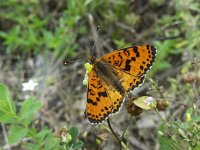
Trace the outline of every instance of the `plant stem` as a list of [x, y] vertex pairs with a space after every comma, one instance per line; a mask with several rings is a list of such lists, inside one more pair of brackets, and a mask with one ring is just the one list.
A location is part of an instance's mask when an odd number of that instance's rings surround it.
[[123, 134], [121, 136], [121, 141], [123, 138], [125, 133], [128, 128], [133, 116], [131, 114], [131, 116], [125, 129], [124, 130]]
[[109, 119], [108, 117], [107, 122], [109, 127], [112, 133], [115, 137], [119, 143], [120, 147], [120, 150], [122, 149], [122, 146], [121, 141], [112, 128], [111, 124], [110, 123]]
[[[5, 139], [5, 143], [8, 144], [8, 136], [6, 131], [6, 127], [5, 127], [4, 123], [1, 123], [1, 126], [3, 131], [3, 135]], [[8, 145], [7, 149], [10, 150], [11, 150], [10, 146]]]
[[169, 124], [164, 120], [160, 114], [157, 109], [154, 109], [156, 113], [159, 117], [162, 122], [168, 127], [171, 127], [170, 124]]

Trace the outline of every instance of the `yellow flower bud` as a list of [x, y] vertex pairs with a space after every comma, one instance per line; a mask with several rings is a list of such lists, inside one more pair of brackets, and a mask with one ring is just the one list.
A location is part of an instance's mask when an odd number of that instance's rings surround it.
[[96, 143], [99, 144], [101, 144], [101, 140], [97, 139], [96, 138]]
[[84, 66], [86, 70], [86, 74], [90, 73], [93, 67], [90, 63], [85, 63]]
[[186, 113], [186, 120], [188, 123], [189, 121], [190, 123], [191, 117], [190, 113]]

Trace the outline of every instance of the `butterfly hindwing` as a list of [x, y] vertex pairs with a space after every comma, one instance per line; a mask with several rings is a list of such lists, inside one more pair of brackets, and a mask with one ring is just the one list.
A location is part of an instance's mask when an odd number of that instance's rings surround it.
[[124, 94], [122, 94], [114, 88], [104, 81], [99, 77], [98, 76], [95, 71], [93, 71], [89, 74], [88, 91], [87, 100], [86, 111], [86, 115], [88, 119], [91, 123], [100, 123], [106, 119], [109, 115], [115, 113], [119, 111], [123, 103], [124, 99]]
[[132, 75], [120, 70], [116, 69], [115, 70], [118, 74], [119, 78], [120, 76], [120, 81], [123, 87], [127, 92], [131, 91], [135, 88], [139, 86], [141, 84], [142, 84], [145, 78], [145, 75], [141, 76], [136, 76]]
[[112, 113], [117, 113], [120, 109], [125, 99], [125, 97], [124, 99], [125, 93], [119, 93], [121, 92], [117, 90], [108, 84], [105, 83], [104, 86], [105, 84], [105, 88], [107, 92], [109, 97], [110, 97], [113, 108], [111, 113], [114, 114]]

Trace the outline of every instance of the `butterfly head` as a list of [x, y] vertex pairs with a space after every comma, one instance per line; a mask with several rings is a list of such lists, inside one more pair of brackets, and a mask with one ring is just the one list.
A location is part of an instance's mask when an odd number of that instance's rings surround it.
[[94, 63], [96, 59], [93, 54], [91, 54], [88, 56], [88, 60], [90, 64], [94, 64]]

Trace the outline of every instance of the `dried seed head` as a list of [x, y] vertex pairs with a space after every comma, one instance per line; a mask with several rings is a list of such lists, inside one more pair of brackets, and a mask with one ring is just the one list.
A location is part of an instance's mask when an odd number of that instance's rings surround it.
[[197, 76], [193, 73], [188, 73], [190, 72], [183, 74], [182, 77], [183, 81], [187, 83], [193, 83], [197, 78]]
[[132, 116], [136, 116], [140, 115], [143, 111], [143, 109], [137, 106], [131, 101], [127, 101], [125, 105], [126, 108], [128, 113], [132, 115]]
[[158, 111], [165, 111], [168, 106], [169, 106], [169, 102], [166, 100], [156, 100], [157, 102], [156, 107]]

